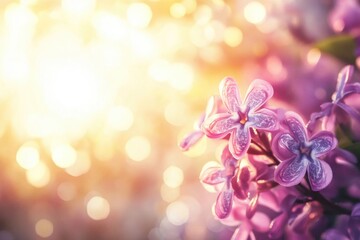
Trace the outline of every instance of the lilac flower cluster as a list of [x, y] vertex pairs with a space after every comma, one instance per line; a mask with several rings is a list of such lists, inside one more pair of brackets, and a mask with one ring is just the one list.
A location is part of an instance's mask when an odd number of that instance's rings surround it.
[[222, 80], [219, 88], [220, 96], [215, 96], [210, 99], [206, 110], [197, 125], [197, 129], [184, 138], [180, 145], [185, 152], [203, 137], [226, 140], [227, 144], [221, 155], [221, 166], [204, 168], [200, 177], [203, 184], [212, 186], [219, 192], [214, 207], [214, 214], [223, 223], [230, 226], [237, 226], [232, 239], [347, 239], [360, 239], [360, 166], [357, 159], [347, 148], [339, 144], [343, 140], [337, 133], [345, 114], [350, 119], [360, 122], [360, 111], [345, 102], [346, 98], [360, 93], [360, 83], [347, 83], [352, 76], [353, 66], [347, 66], [338, 74], [338, 83], [332, 101], [321, 105], [321, 111], [312, 114], [309, 122], [305, 124], [303, 118], [295, 112], [270, 106], [268, 102], [274, 92], [272, 86], [264, 80], [254, 80], [249, 87], [243, 101], [240, 96], [239, 89], [235, 80], [229, 77]]

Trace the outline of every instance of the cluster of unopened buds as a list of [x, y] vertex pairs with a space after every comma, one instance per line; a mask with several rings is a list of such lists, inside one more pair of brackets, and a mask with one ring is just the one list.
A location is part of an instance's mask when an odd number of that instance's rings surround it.
[[331, 101], [321, 105], [321, 111], [312, 114], [307, 125], [298, 113], [280, 108], [275, 108], [266, 103], [273, 95], [273, 88], [267, 81], [257, 79], [253, 81], [247, 91], [245, 98], [241, 99], [238, 85], [234, 79], [227, 77], [221, 81], [219, 89], [220, 96], [210, 97], [206, 111], [200, 119], [197, 128], [182, 140], [180, 146], [185, 152], [205, 136], [212, 139], [221, 139], [227, 143], [222, 153], [220, 166], [205, 167], [199, 177], [202, 183], [213, 187], [219, 193], [213, 209], [214, 215], [224, 224], [237, 227], [232, 238], [237, 240], [258, 239], [360, 239], [360, 164], [355, 155], [340, 144], [344, 140], [339, 135], [339, 129], [351, 129], [356, 132], [360, 122], [360, 113], [355, 106], [346, 100], [360, 94], [360, 83], [347, 83], [353, 74], [353, 66], [347, 66], [339, 72], [336, 90]]

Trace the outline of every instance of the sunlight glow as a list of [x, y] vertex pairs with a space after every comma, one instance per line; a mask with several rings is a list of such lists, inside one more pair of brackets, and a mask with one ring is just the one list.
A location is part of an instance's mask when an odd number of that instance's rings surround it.
[[133, 3], [128, 7], [127, 14], [127, 18], [130, 24], [135, 27], [140, 28], [146, 28], [149, 24], [151, 20], [152, 16], [152, 11], [150, 7], [147, 4], [138, 2], [139, 3]]
[[99, 89], [99, 80], [95, 78], [95, 74], [90, 71], [90, 66], [78, 61], [66, 61], [68, 62], [59, 63], [51, 68], [48, 68], [46, 74], [42, 79], [41, 85], [43, 92], [42, 92], [49, 109], [64, 117], [80, 117], [84, 118], [90, 114], [94, 113], [98, 108], [101, 101]]
[[119, 131], [125, 131], [129, 129], [132, 125], [134, 120], [133, 114], [131, 110], [127, 108], [122, 106], [118, 106], [113, 108], [109, 111], [107, 125], [112, 129]]
[[185, 16], [186, 12], [186, 8], [183, 4], [179, 3], [173, 3], [170, 8], [170, 12], [171, 16], [173, 16], [175, 18], [180, 18]]
[[96, 0], [62, 0], [62, 8], [68, 13], [73, 15], [78, 16], [84, 15], [92, 12], [95, 8], [96, 4]]

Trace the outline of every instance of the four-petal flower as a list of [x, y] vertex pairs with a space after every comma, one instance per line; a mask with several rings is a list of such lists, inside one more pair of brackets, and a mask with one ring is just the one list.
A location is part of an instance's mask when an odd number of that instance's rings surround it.
[[281, 132], [274, 137], [272, 144], [272, 148], [276, 157], [282, 161], [275, 170], [274, 175], [275, 181], [284, 186], [293, 186], [299, 184], [307, 172], [310, 185], [313, 191], [318, 191], [326, 187], [330, 182], [332, 178], [332, 171], [329, 165], [318, 158], [326, 154], [336, 147], [337, 141], [335, 137], [331, 132], [325, 131], [321, 131], [314, 135], [309, 140], [307, 130], [304, 125], [303, 121], [299, 115], [293, 112], [287, 112], [285, 115], [285, 124], [288, 128], [290, 132]]
[[225, 113], [214, 114], [205, 120], [203, 126], [205, 134], [211, 138], [223, 138], [230, 133], [229, 150], [236, 159], [240, 159], [247, 151], [249, 147], [251, 139], [250, 132], [250, 128], [271, 131], [277, 130], [278, 126], [278, 122], [275, 113], [267, 109], [260, 109], [273, 94], [273, 89], [270, 84], [263, 80], [257, 79], [252, 82], [247, 92], [244, 103], [242, 103], [237, 85], [234, 79], [228, 77], [223, 79], [220, 85], [220, 96], [227, 110]]
[[233, 193], [234, 191], [231, 186], [231, 179], [234, 178], [236, 169], [238, 161], [232, 156], [227, 147], [225, 147], [222, 153], [221, 159], [224, 167], [213, 167], [205, 168], [202, 172], [200, 176], [201, 181], [205, 184], [210, 185], [217, 185], [224, 184], [218, 195], [215, 206], [215, 214], [221, 219], [226, 218], [230, 213], [232, 208], [233, 198]]

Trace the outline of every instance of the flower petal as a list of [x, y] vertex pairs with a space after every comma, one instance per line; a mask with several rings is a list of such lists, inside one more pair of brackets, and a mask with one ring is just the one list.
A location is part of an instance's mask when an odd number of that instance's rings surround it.
[[338, 106], [348, 113], [352, 118], [359, 122], [360, 122], [360, 113], [356, 110], [350, 106], [347, 105], [343, 103], [339, 102], [338, 104], [337, 102], [337, 106]]
[[319, 107], [321, 107], [321, 111], [319, 112], [312, 113], [310, 117], [310, 120], [307, 125], [307, 129], [311, 132], [315, 130], [317, 123], [318, 120], [326, 116], [330, 116], [332, 111], [332, 109], [334, 105], [333, 103], [324, 103]]
[[229, 163], [227, 162], [234, 160], [234, 158], [230, 151], [229, 150], [229, 145], [226, 145], [223, 150], [221, 156], [221, 161], [224, 166], [225, 166]]
[[331, 132], [325, 131], [320, 131], [320, 132], [313, 136], [310, 141], [312, 149], [312, 154], [314, 154], [314, 156], [319, 156], [323, 155], [327, 153], [333, 149], [337, 146], [337, 142], [336, 138]]
[[354, 67], [350, 65], [349, 65], [345, 67], [339, 72], [337, 80], [336, 93], [335, 99], [332, 100], [337, 101], [339, 100], [343, 97], [344, 91], [345, 86], [349, 79], [352, 75], [354, 70]]
[[297, 113], [293, 112], [287, 112], [285, 117], [286, 119], [286, 123], [294, 137], [301, 143], [305, 143], [307, 140], [308, 139], [307, 134], [307, 130], [305, 129], [305, 125], [302, 119]]
[[309, 181], [310, 183], [311, 188], [313, 191], [317, 191], [321, 190], [327, 186], [331, 181], [333, 176], [332, 170], [329, 165], [325, 161], [321, 161], [317, 159], [313, 159], [312, 161], [308, 161], [310, 162], [307, 168]]
[[229, 149], [232, 154], [234, 158], [239, 159], [245, 154], [248, 149], [250, 145], [250, 132], [248, 128], [246, 127], [239, 127], [231, 134], [230, 138]]
[[245, 100], [245, 105], [248, 109], [253, 111], [257, 109], [262, 106], [265, 102], [273, 96], [273, 89], [271, 85], [267, 82], [263, 80], [259, 79], [255, 79], [250, 85], [247, 92]]
[[274, 131], [278, 129], [279, 125], [277, 119], [277, 117], [275, 113], [267, 109], [262, 109], [253, 114], [249, 115], [249, 122], [251, 125], [251, 126], [256, 128], [257, 129], [265, 130], [270, 131]]
[[246, 166], [238, 170], [239, 171], [237, 177], [233, 177], [231, 180], [231, 184], [234, 191], [235, 196], [240, 199], [243, 200], [247, 198], [248, 197], [250, 178], [250, 172], [248, 167]]
[[274, 180], [280, 184], [280, 185], [288, 187], [296, 185], [300, 183], [304, 176], [306, 172], [306, 168], [309, 162], [302, 158], [296, 157], [296, 158], [284, 161], [279, 164], [275, 170], [274, 175]]
[[215, 206], [215, 214], [216, 214], [218, 218], [222, 219], [227, 217], [230, 214], [232, 206], [232, 202], [233, 192], [231, 189], [226, 189], [228, 190], [222, 191], [220, 192], [217, 198]]
[[224, 175], [224, 169], [222, 169], [218, 167], [210, 167], [206, 169], [201, 173], [200, 179], [203, 183], [211, 185], [215, 185], [224, 182], [226, 179]]
[[222, 100], [224, 104], [230, 112], [238, 112], [240, 111], [241, 101], [238, 86], [235, 80], [229, 77], [226, 77], [221, 81], [219, 89], [221, 97]]
[[257, 193], [250, 201], [248, 206], [246, 210], [246, 215], [248, 219], [251, 219], [254, 215], [257, 209], [258, 204], [259, 200], [260, 193]]
[[271, 221], [269, 228], [269, 232], [268, 235], [270, 239], [277, 239], [281, 237], [283, 235], [284, 231], [288, 224], [289, 216], [287, 212], [283, 212]]
[[179, 144], [179, 148], [180, 147], [182, 151], [186, 151], [188, 150], [200, 140], [204, 135], [205, 134], [201, 131], [193, 131], [184, 138], [182, 140]]
[[346, 85], [344, 89], [343, 98], [348, 95], [351, 94], [355, 94], [355, 93], [359, 94], [360, 92], [360, 83], [358, 82], [354, 82], [356, 83], [346, 84]]
[[231, 238], [231, 240], [249, 240], [247, 239], [254, 240], [255, 238], [254, 234], [252, 231], [250, 224], [249, 224], [246, 222], [242, 222], [239, 227], [235, 230]]
[[203, 125], [203, 129], [206, 135], [211, 138], [220, 138], [224, 137], [228, 134], [235, 128], [240, 124], [237, 123], [237, 119], [233, 118], [231, 114], [225, 113], [219, 113], [221, 114], [217, 114], [213, 115], [204, 121]]
[[212, 115], [220, 112], [222, 107], [222, 102], [219, 96], [213, 96], [208, 100], [206, 108], [205, 113], [204, 119], [206, 119], [210, 117]]
[[352, 211], [348, 226], [348, 232], [351, 237], [351, 239], [355, 239], [360, 236], [360, 203], [358, 203], [354, 205]]
[[298, 153], [299, 144], [298, 143], [290, 134], [286, 133], [278, 133], [274, 138], [272, 142], [272, 149], [274, 153], [275, 156], [279, 159], [283, 161], [293, 157], [294, 155]]

